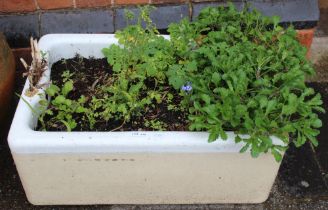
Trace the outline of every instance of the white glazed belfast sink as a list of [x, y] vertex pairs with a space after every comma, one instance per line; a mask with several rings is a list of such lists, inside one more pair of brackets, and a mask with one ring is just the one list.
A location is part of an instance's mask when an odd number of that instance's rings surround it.
[[[9, 145], [28, 199], [33, 204], [40, 205], [81, 204], [182, 204], [205, 203], [258, 203], [266, 200], [277, 174], [280, 164], [275, 161], [271, 154], [263, 154], [254, 159], [248, 152], [240, 154], [241, 144], [234, 144], [234, 134], [230, 132], [226, 141], [218, 140], [213, 143], [207, 143], [208, 133], [204, 132], [141, 132], [137, 131], [125, 132], [43, 132], [34, 130], [37, 120], [25, 102], [20, 99], [8, 138]], [[112, 34], [57, 34], [43, 36], [39, 43], [41, 50], [47, 53], [49, 68], [55, 62], [62, 58], [72, 58], [77, 53], [85, 57], [92, 56], [98, 58], [103, 57], [101, 49], [117, 42]], [[22, 96], [35, 108], [40, 96], [30, 98]], [[42, 81], [49, 81], [49, 69]], [[28, 88], [28, 80], [24, 88]]]

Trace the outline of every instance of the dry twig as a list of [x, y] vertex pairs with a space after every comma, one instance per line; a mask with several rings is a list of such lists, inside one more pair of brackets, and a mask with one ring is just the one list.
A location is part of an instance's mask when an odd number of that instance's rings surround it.
[[29, 81], [29, 88], [25, 93], [26, 96], [31, 97], [35, 95], [38, 91], [39, 88], [38, 84], [43, 74], [46, 69], [46, 62], [42, 57], [41, 52], [38, 46], [37, 40], [34, 40], [31, 36], [30, 40], [31, 50], [32, 62], [30, 66], [27, 64], [23, 58], [20, 58], [21, 61], [26, 70], [26, 72], [22, 75], [27, 77]]

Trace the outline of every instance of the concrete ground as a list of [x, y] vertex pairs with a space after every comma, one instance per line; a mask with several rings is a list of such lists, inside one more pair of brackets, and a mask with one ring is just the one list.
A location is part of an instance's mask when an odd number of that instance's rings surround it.
[[[302, 209], [328, 209], [328, 129], [326, 128], [328, 124], [328, 113], [320, 115], [323, 122], [323, 127], [318, 138], [319, 142], [319, 146], [315, 148], [307, 144], [298, 150], [292, 146], [287, 151], [282, 163], [277, 177], [268, 200], [262, 204], [240, 205], [227, 204], [201, 205], [123, 205], [81, 206], [34, 206], [28, 203], [7, 144], [6, 137], [18, 98], [14, 98], [12, 104], [12, 109], [8, 117], [7, 123], [1, 127], [0, 132], [0, 210], [21, 209], [27, 210], [32, 209], [48, 210], [53, 209], [79, 209], [83, 210], [100, 209], [166, 209], [232, 209], [270, 209], [274, 210], [279, 209], [293, 209], [297, 210]], [[315, 90], [320, 92], [323, 98], [326, 110], [328, 110], [328, 31], [325, 25], [319, 24], [318, 34], [313, 43], [312, 56], [317, 73], [317, 77], [309, 79], [309, 83]], [[17, 74], [16, 92], [21, 92], [23, 80]]]

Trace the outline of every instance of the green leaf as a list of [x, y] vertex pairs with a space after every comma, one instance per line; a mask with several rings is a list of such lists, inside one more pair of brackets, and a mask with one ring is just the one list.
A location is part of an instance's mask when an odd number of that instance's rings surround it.
[[62, 90], [62, 94], [65, 96], [67, 96], [67, 94], [73, 90], [73, 82], [72, 80], [68, 80], [68, 81], [64, 83]]
[[317, 147], [319, 144], [317, 140], [314, 136], [308, 135], [306, 133], [306, 136], [315, 147]]
[[80, 106], [78, 106], [75, 112], [78, 113], [84, 113], [86, 110], [84, 107]]
[[268, 103], [266, 108], [265, 115], [267, 115], [276, 108], [277, 101], [275, 100], [270, 100]]
[[57, 93], [58, 95], [58, 93], [60, 89], [59, 87], [53, 84], [52, 84], [44, 91], [48, 94], [47, 95], [51, 96], [55, 96]]
[[265, 142], [266, 146], [271, 147], [272, 145], [272, 139], [268, 136], [261, 136], [260, 138], [263, 142], [264, 144]]
[[68, 99], [64, 99], [66, 100], [62, 103], [64, 104], [68, 107], [70, 107], [72, 104], [72, 100]]
[[220, 135], [221, 139], [222, 137], [222, 140], [227, 140], [228, 138], [227, 133], [222, 129], [220, 129], [220, 133], [219, 131]]
[[216, 141], [219, 136], [220, 135], [216, 132], [212, 131], [212, 133], [211, 131], [208, 138], [208, 142], [212, 142]]
[[288, 105], [284, 105], [282, 109], [282, 114], [289, 115], [290, 115], [296, 112], [297, 111], [298, 103], [298, 99], [296, 95], [292, 93], [288, 95]]
[[212, 79], [211, 80], [215, 85], [219, 85], [221, 80], [221, 77], [219, 73], [215, 72], [212, 74]]
[[102, 52], [105, 57], [108, 57], [110, 55], [110, 51], [109, 48], [104, 48], [103, 47]]
[[207, 104], [210, 104], [211, 100], [210, 96], [205, 94], [201, 94], [200, 96], [203, 101]]
[[262, 108], [266, 107], [268, 103], [268, 99], [265, 97], [261, 97], [259, 101], [260, 105], [261, 109]]
[[322, 105], [321, 95], [319, 94], [315, 95], [308, 103], [311, 105], [316, 106]]
[[85, 96], [83, 95], [81, 95], [78, 101], [78, 103], [82, 104], [86, 103], [87, 100]]
[[178, 90], [185, 84], [185, 80], [181, 77], [178, 76], [174, 77], [169, 77], [169, 81], [170, 85], [171, 85], [177, 90]]
[[70, 125], [67, 121], [63, 120], [60, 120], [65, 126], [68, 132], [71, 132], [72, 130], [71, 126]]
[[245, 146], [243, 146], [239, 152], [242, 153], [246, 152], [250, 145], [248, 142]]
[[157, 72], [157, 69], [155, 67], [148, 65], [146, 69], [147, 73], [148, 76], [151, 77], [152, 77], [156, 76]]
[[55, 106], [56, 105], [64, 104], [66, 99], [63, 95], [60, 95], [56, 97], [52, 102]]
[[279, 151], [278, 151], [275, 149], [271, 149], [271, 152], [277, 162], [281, 162], [282, 158], [282, 156]]
[[272, 16], [272, 19], [274, 26], [277, 26], [280, 21], [280, 17], [278, 16]]
[[292, 124], [288, 124], [284, 126], [283, 125], [282, 130], [283, 132], [287, 132], [288, 133], [296, 131], [295, 130], [294, 126]]
[[40, 105], [45, 107], [48, 106], [48, 101], [44, 99], [42, 100], [40, 100], [39, 103]]
[[49, 115], [53, 115], [53, 111], [48, 109], [48, 110], [45, 111], [45, 113]]
[[238, 143], [242, 141], [242, 138], [238, 135], [236, 135], [235, 138], [235, 143]]
[[251, 149], [251, 155], [253, 158], [257, 158], [259, 156], [260, 152], [258, 147], [253, 145], [253, 147]]
[[317, 119], [312, 122], [312, 126], [315, 128], [319, 128], [322, 127], [322, 121], [319, 119]]

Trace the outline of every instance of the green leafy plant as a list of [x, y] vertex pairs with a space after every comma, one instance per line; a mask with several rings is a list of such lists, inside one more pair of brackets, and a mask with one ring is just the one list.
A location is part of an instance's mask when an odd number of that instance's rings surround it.
[[[121, 129], [126, 123], [130, 123], [132, 118], [142, 117], [147, 112], [155, 110], [157, 105], [164, 103], [167, 104], [167, 110], [173, 112], [180, 111], [172, 101], [174, 95], [178, 95], [178, 93], [168, 93], [173, 90], [168, 85], [168, 81], [166, 75], [167, 69], [175, 62], [174, 53], [170, 41], [161, 36], [149, 18], [149, 14], [152, 8], [148, 6], [142, 8], [136, 25], [130, 25], [123, 30], [116, 33], [119, 45], [112, 45], [102, 50], [107, 59], [108, 63], [112, 66], [113, 73], [105, 78], [102, 85], [91, 87], [94, 95], [88, 97], [81, 102], [68, 97], [67, 85], [73, 88], [73, 83], [71, 79], [74, 75], [67, 70], [62, 74], [62, 81], [64, 84], [62, 88], [52, 85], [46, 90], [47, 95], [53, 98], [47, 111], [42, 114], [39, 121], [42, 123], [44, 117], [50, 118], [42, 128], [53, 127], [54, 123], [51, 121], [61, 122], [66, 126], [67, 130], [73, 130], [76, 126], [76, 118], [85, 125], [84, 121], [89, 122], [89, 128], [92, 129], [97, 122], [118, 122], [121, 124], [117, 127], [110, 130], [113, 131]], [[157, 128], [164, 129], [164, 123], [146, 119], [147, 127], [153, 130]], [[131, 12], [127, 12], [127, 19], [135, 18]], [[61, 62], [66, 65], [66, 59]], [[146, 23], [145, 29], [141, 24]]]
[[[66, 97], [73, 89], [73, 80], [69, 80], [64, 83], [62, 89], [52, 83], [49, 88], [46, 89], [46, 93], [49, 97], [53, 97], [50, 104], [45, 98], [39, 101], [40, 106], [39, 109], [43, 110], [39, 118], [39, 122], [41, 123], [43, 131], [47, 129], [47, 124], [57, 128], [61, 126], [65, 126], [67, 131], [72, 131], [77, 125], [76, 119], [74, 119], [74, 114], [87, 113], [87, 109], [83, 106], [86, 101], [84, 96], [81, 96], [79, 100], [72, 100]], [[45, 119], [44, 121], [45, 116], [53, 116], [46, 124]]]
[[[102, 85], [92, 85], [93, 95], [76, 99], [69, 96], [74, 87], [73, 74], [66, 70], [62, 75], [62, 88], [52, 84], [45, 92], [52, 100], [40, 100], [41, 114], [39, 120], [43, 129], [62, 127], [69, 131], [76, 129], [77, 124], [87, 124], [92, 130], [99, 121], [119, 122], [119, 126], [110, 130], [118, 130], [135, 118], [140, 119], [145, 116], [144, 126], [153, 130], [170, 130], [170, 125], [156, 118], [159, 114], [158, 106], [164, 108], [166, 112], [179, 113], [189, 118], [182, 123], [189, 124], [189, 130], [209, 131], [208, 141], [213, 142], [219, 138], [227, 140], [227, 131], [235, 131], [235, 142], [244, 144], [241, 152], [250, 151], [253, 158], [262, 153], [271, 152], [277, 161], [281, 160], [283, 154], [291, 140], [298, 147], [309, 141], [314, 145], [318, 144], [316, 137], [319, 133], [318, 129], [322, 124], [316, 113], [323, 112], [321, 97], [305, 84], [305, 76], [314, 74], [314, 70], [305, 57], [306, 50], [297, 42], [295, 30], [290, 27], [286, 30], [278, 25], [279, 17], [266, 18], [255, 10], [249, 11], [247, 8], [239, 13], [231, 4], [228, 8], [220, 7], [210, 7], [203, 10], [195, 21], [191, 22], [185, 19], [179, 23], [171, 24], [168, 30], [171, 36], [170, 40], [161, 36], [149, 17], [151, 7], [142, 7], [136, 25], [130, 25], [123, 30], [116, 33], [119, 45], [112, 45], [102, 50], [113, 71], [112, 75], [104, 78]], [[131, 12], [127, 12], [128, 22], [135, 17]], [[281, 142], [273, 141], [272, 136], [280, 137]]]
[[[223, 140], [227, 139], [226, 130], [232, 130], [237, 134], [235, 139], [236, 143], [242, 142], [246, 145], [240, 150], [243, 152], [250, 149], [252, 157], [257, 157], [260, 153], [271, 151], [277, 161], [281, 161], [281, 154], [287, 147], [290, 141], [288, 133], [297, 147], [303, 145], [308, 139], [314, 146], [318, 144], [316, 137], [319, 133], [317, 128], [321, 127], [321, 121], [318, 117], [317, 112], [325, 112], [321, 106], [322, 102], [319, 94], [315, 94], [313, 89], [306, 86], [305, 81], [305, 76], [314, 74], [314, 70], [306, 59], [305, 55], [306, 51], [298, 42], [296, 38], [296, 31], [290, 27], [286, 30], [278, 25], [279, 17], [270, 18], [264, 17], [254, 9], [250, 13], [247, 8], [239, 13], [231, 4], [228, 8], [206, 8], [200, 14], [197, 20], [191, 23], [185, 20], [177, 24], [172, 24], [169, 29], [173, 45], [180, 60], [177, 64], [172, 65], [167, 73], [171, 85], [178, 90], [187, 82], [191, 83], [192, 91], [188, 95], [190, 127], [191, 130], [204, 130], [209, 131], [209, 142], [215, 141], [220, 136]], [[271, 136], [278, 136], [284, 142], [274, 143]], [[243, 138], [242, 134], [250, 134]]]
[[[117, 32], [116, 36], [120, 45], [112, 45], [108, 48], [104, 48], [102, 52], [107, 57], [109, 64], [113, 65], [114, 77], [103, 89], [109, 96], [104, 101], [103, 106], [105, 119], [115, 118], [117, 120], [123, 120], [122, 124], [129, 121], [131, 117], [141, 115], [143, 111], [148, 109], [147, 107], [152, 106], [154, 102], [158, 104], [162, 103], [162, 99], [166, 97], [167, 91], [163, 90], [167, 81], [165, 73], [170, 65], [175, 62], [172, 49], [169, 41], [161, 36], [149, 18], [151, 7], [142, 7], [142, 9], [136, 25], [130, 25], [122, 31]], [[132, 13], [127, 13], [127, 19], [133, 18]], [[146, 23], [145, 30], [142, 26], [142, 22]]]

